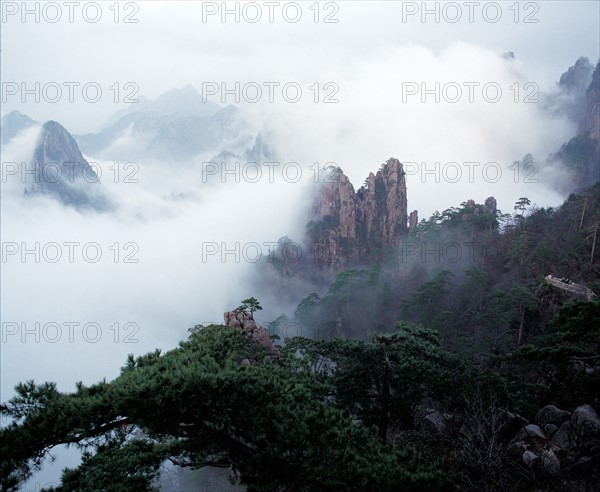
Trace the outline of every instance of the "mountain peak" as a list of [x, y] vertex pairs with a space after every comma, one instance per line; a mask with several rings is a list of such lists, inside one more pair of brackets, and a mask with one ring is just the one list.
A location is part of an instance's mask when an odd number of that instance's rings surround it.
[[43, 124], [33, 157], [36, 172], [32, 183], [27, 183], [26, 194], [43, 194], [52, 196], [64, 204], [80, 208], [90, 208], [98, 210], [104, 210], [110, 207], [108, 202], [101, 192], [98, 176], [83, 156], [76, 142], [67, 130], [58, 121], [50, 120]]
[[336, 268], [344, 267], [348, 264], [367, 263], [379, 248], [390, 248], [398, 245], [408, 232], [407, 198], [405, 174], [403, 166], [397, 158], [391, 158], [375, 173], [370, 173], [363, 186], [356, 191], [343, 171], [338, 168], [330, 176], [330, 180], [321, 186], [312, 206], [311, 221], [307, 227], [306, 241], [310, 250], [315, 252], [319, 262], [327, 263]]
[[578, 130], [576, 135], [562, 146], [560, 150], [548, 158], [552, 161], [558, 160], [571, 172], [571, 179], [561, 181], [559, 186], [562, 192], [569, 193], [575, 190], [580, 190], [594, 185], [600, 178], [600, 61], [599, 61], [591, 78], [591, 82], [587, 88], [578, 120]]
[[145, 110], [158, 113], [162, 115], [168, 115], [177, 114], [181, 116], [209, 116], [215, 113], [221, 109], [218, 105], [210, 101], [203, 101], [201, 94], [190, 84], [188, 84], [179, 89], [172, 89], [158, 96]]
[[17, 111], [12, 111], [2, 117], [1, 122], [2, 135], [1, 142], [6, 143], [19, 133], [24, 130], [37, 124], [35, 121], [26, 115]]
[[594, 68], [587, 57], [582, 56], [565, 72], [560, 76], [559, 85], [560, 86], [568, 91], [580, 91], [585, 92], [591, 80]]
[[600, 96], [600, 60], [596, 66], [590, 83], [587, 89], [584, 108], [578, 130], [578, 136], [589, 132], [591, 138], [598, 141], [600, 134], [600, 108], [599, 104]]
[[114, 114], [102, 125], [101, 129], [105, 130], [118, 124], [128, 117], [133, 118], [139, 114], [144, 115], [151, 113], [158, 116], [169, 116], [176, 115], [184, 117], [210, 117], [222, 109], [219, 105], [211, 101], [204, 101], [200, 93], [190, 84], [187, 84], [181, 88], [177, 88], [171, 89], [163, 93], [153, 100], [139, 95], [137, 103], [132, 103], [127, 107], [118, 111]]

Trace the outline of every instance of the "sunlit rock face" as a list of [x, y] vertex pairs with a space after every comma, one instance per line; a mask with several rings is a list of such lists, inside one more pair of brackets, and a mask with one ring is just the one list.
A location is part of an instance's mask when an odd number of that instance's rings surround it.
[[225, 325], [234, 328], [240, 328], [253, 340], [267, 349], [270, 353], [278, 353], [277, 349], [274, 346], [268, 333], [262, 328], [257, 326], [252, 314], [244, 311], [235, 310], [233, 311], [228, 311], [224, 313], [224, 319]]
[[370, 261], [379, 249], [397, 246], [408, 233], [407, 199], [405, 173], [402, 165], [396, 158], [390, 158], [376, 174], [370, 173], [363, 186], [356, 191], [341, 169], [337, 169], [319, 189], [313, 203], [305, 240], [315, 262], [324, 268], [337, 269]]

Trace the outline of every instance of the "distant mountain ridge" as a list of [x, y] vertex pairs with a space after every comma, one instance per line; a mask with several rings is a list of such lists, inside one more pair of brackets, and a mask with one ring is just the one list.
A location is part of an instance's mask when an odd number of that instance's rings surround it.
[[107, 128], [113, 125], [122, 118], [126, 116], [137, 112], [142, 113], [175, 114], [182, 116], [210, 116], [219, 111], [221, 107], [213, 102], [209, 101], [204, 102], [202, 96], [198, 93], [194, 87], [189, 84], [180, 89], [172, 89], [162, 94], [154, 100], [141, 96], [135, 99], [139, 102], [132, 103], [126, 108], [117, 112], [102, 125], [102, 129]]
[[28, 116], [23, 114], [18, 111], [13, 111], [2, 117], [1, 124], [1, 143], [5, 144], [21, 132], [26, 129], [39, 124]]
[[233, 106], [222, 107], [210, 101], [204, 101], [201, 95], [189, 84], [181, 89], [173, 89], [161, 95], [153, 101], [141, 98], [139, 103], [133, 103], [129, 108], [119, 111], [107, 121], [99, 132], [76, 136], [75, 139], [86, 154], [101, 158], [127, 160], [145, 159], [184, 160], [192, 159], [204, 153], [219, 152], [226, 150], [238, 153], [251, 146], [255, 136], [237, 108]]

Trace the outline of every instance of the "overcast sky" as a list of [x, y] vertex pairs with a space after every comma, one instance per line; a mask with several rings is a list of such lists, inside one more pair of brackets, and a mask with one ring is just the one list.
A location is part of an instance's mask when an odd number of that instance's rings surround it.
[[[125, 102], [142, 95], [153, 99], [167, 90], [191, 84], [198, 90], [218, 88], [206, 97], [219, 105], [237, 104], [259, 128], [270, 129], [270, 138], [287, 160], [340, 164], [356, 186], [390, 156], [412, 162], [501, 161], [504, 169], [528, 152], [542, 160], [574, 132], [572, 121], [541, 122], [540, 104], [528, 103], [528, 94], [536, 101], [541, 93], [552, 91], [561, 74], [581, 56], [587, 56], [594, 65], [599, 56], [600, 3], [593, 1], [497, 2], [274, 2], [175, 2], [141, 1], [116, 4], [87, 2], [72, 7], [62, 2], [29, 2], [25, 13], [22, 2], [2, 2], [2, 115], [16, 108], [41, 122], [55, 118], [74, 134], [96, 131], [117, 110], [132, 104]], [[421, 103], [421, 89], [434, 86], [448, 87], [451, 98], [457, 85], [463, 92], [456, 102], [436, 102], [431, 94]], [[486, 102], [483, 86], [491, 83], [502, 91], [499, 102]], [[437, 207], [414, 202], [427, 216]], [[511, 50], [516, 58], [507, 64], [499, 55]], [[469, 101], [468, 82], [475, 82], [473, 101]], [[257, 86], [263, 91], [256, 102], [250, 102]], [[297, 103], [290, 102], [299, 87], [302, 93]], [[419, 91], [407, 96], [408, 84]], [[269, 100], [269, 83], [273, 88], [273, 101]], [[25, 95], [24, 87], [34, 91]]]
[[[39, 120], [58, 119], [73, 133], [93, 131], [119, 107], [124, 106], [122, 93], [115, 105], [113, 84], [136, 83], [141, 95], [153, 98], [169, 89], [190, 83], [200, 90], [205, 82], [256, 82], [277, 81], [283, 84], [291, 81], [336, 82], [339, 86], [339, 104], [351, 107], [356, 101], [347, 97], [347, 85], [364, 64], [393, 63], [397, 47], [419, 46], [437, 55], [456, 42], [472, 43], [496, 52], [514, 51], [517, 61], [527, 68], [527, 78], [544, 88], [556, 81], [558, 76], [580, 56], [588, 56], [594, 64], [599, 55], [598, 27], [599, 3], [594, 1], [496, 2], [426, 2], [374, 1], [321, 2], [316, 9], [311, 2], [301, 2], [299, 11], [290, 1], [271, 6], [262, 2], [142, 2], [120, 2], [120, 8], [110, 8], [111, 3], [101, 2], [99, 11], [91, 1], [70, 8], [62, 2], [26, 2], [33, 13], [24, 13], [21, 2], [3, 2], [2, 43], [2, 81], [28, 85], [73, 82], [100, 84], [104, 95], [97, 104], [86, 103], [77, 87], [73, 103], [69, 103], [67, 89], [57, 103], [36, 104], [31, 94], [22, 105], [21, 94], [5, 95], [2, 113], [18, 109]], [[376, 87], [365, 85], [361, 87], [363, 99], [377, 101]], [[225, 9], [234, 10], [223, 19]]]
[[[527, 196], [538, 206], [557, 206], [565, 197], [547, 183], [561, 177], [560, 169], [544, 170], [533, 183], [513, 174], [511, 163], [529, 153], [540, 163], [576, 133], [576, 123], [543, 110], [543, 93], [552, 93], [561, 74], [582, 55], [595, 64], [599, 56], [599, 1], [491, 2], [312, 2], [165, 2], [157, 1], [81, 3], [71, 8], [65, 2], [2, 2], [1, 32], [2, 115], [17, 109], [38, 121], [57, 120], [73, 134], [95, 132], [115, 111], [130, 106], [126, 97], [156, 97], [170, 89], [191, 84], [218, 105], [237, 104], [254, 127], [262, 130], [284, 161], [301, 163], [305, 178], [296, 184], [282, 180], [193, 190], [200, 199], [174, 203], [163, 201], [162, 196], [192, 189], [198, 177], [175, 161], [148, 168], [140, 163], [140, 182], [134, 186], [103, 180], [107, 191], [121, 206], [115, 214], [88, 215], [39, 199], [23, 201], [21, 183], [2, 183], [2, 242], [27, 243], [98, 242], [104, 254], [102, 262], [39, 263], [12, 258], [2, 265], [2, 320], [32, 330], [23, 342], [22, 333], [8, 335], [3, 324], [0, 401], [9, 397], [16, 382], [28, 379], [58, 381], [60, 389], [72, 390], [74, 381], [92, 382], [116, 375], [127, 354], [174, 347], [194, 323], [221, 320], [223, 312], [254, 293], [245, 281], [252, 264], [201, 260], [201, 242], [272, 242], [287, 234], [300, 241], [304, 224], [299, 214], [306, 205], [306, 189], [314, 175], [314, 162], [339, 164], [356, 187], [391, 156], [406, 164], [409, 207], [423, 218], [473, 197], [478, 203], [493, 194], [502, 210], [509, 213], [518, 197]], [[29, 161], [40, 129], [35, 127], [4, 148], [2, 161]], [[47, 341], [56, 334], [52, 325], [37, 330], [34, 323], [59, 323], [64, 331], [68, 322], [77, 322], [73, 340]], [[115, 242], [122, 255], [127, 242], [136, 243], [138, 263], [112, 262]], [[85, 339], [82, 324], [96, 322], [104, 332], [96, 343]], [[436, 83], [448, 89], [437, 102], [433, 93], [422, 100], [421, 88], [435, 88]], [[246, 100], [221, 92], [222, 85], [232, 89], [247, 86]], [[260, 323], [282, 312], [266, 300]], [[491, 161], [502, 170], [501, 180], [480, 171]], [[108, 176], [110, 163], [85, 156], [103, 166]], [[473, 180], [465, 163], [477, 163]], [[135, 333], [124, 326], [131, 321], [139, 330]], [[511, 50], [514, 60], [501, 56]], [[457, 166], [464, 175], [455, 180]], [[223, 19], [224, 6], [232, 11]], [[489, 83], [492, 92], [481, 91]], [[262, 88], [262, 97], [252, 90]]]

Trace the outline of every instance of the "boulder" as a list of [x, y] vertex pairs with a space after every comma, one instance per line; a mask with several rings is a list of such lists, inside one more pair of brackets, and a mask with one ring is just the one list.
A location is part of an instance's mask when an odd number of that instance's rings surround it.
[[421, 421], [421, 426], [420, 424], [421, 431], [443, 435], [447, 434], [447, 425], [444, 416], [441, 412], [437, 410], [433, 410], [425, 415]]
[[237, 318], [237, 314], [234, 310], [230, 312], [226, 312], [224, 313], [224, 317], [225, 325], [228, 326], [236, 328], [241, 328], [242, 326], [242, 322]]
[[564, 450], [568, 457], [572, 462], [576, 457], [576, 452], [572, 425], [570, 421], [566, 421], [568, 422], [563, 423], [559, 429], [552, 438], [552, 442], [557, 446]]
[[558, 458], [552, 449], [545, 449], [541, 454], [541, 463], [540, 461], [542, 471], [545, 476], [551, 477], [556, 476], [560, 474], [561, 468], [560, 462]]
[[544, 431], [547, 436], [551, 437], [557, 432], [559, 428], [557, 425], [553, 424], [545, 424], [543, 428]]
[[513, 436], [528, 423], [526, 419], [512, 412], [508, 411], [501, 411], [498, 417], [502, 423], [501, 424], [499, 432], [502, 437], [509, 440]]
[[566, 421], [570, 418], [571, 414], [568, 412], [562, 410], [553, 405], [547, 405], [538, 411], [535, 418], [535, 423], [539, 425], [542, 429], [546, 424], [552, 424], [558, 427], [557, 429]]
[[580, 476], [592, 473], [597, 470], [600, 465], [600, 455], [596, 455], [594, 456], [585, 456], [579, 459], [568, 469], [569, 473], [573, 476]]
[[547, 437], [542, 429], [537, 425], [533, 424], [529, 424], [525, 426], [525, 427], [518, 431], [511, 441], [512, 445], [513, 444], [530, 439], [537, 438], [545, 440], [547, 439]]
[[264, 329], [258, 327], [251, 313], [243, 311], [230, 311], [224, 313], [224, 317], [225, 325], [235, 328], [240, 328], [243, 330], [255, 341], [266, 348], [274, 354], [279, 354], [279, 351], [275, 348], [269, 335]]
[[524, 464], [530, 468], [533, 468], [536, 462], [540, 460], [539, 456], [532, 452], [533, 451], [525, 450], [522, 456], [522, 460]]
[[579, 456], [590, 455], [594, 455], [600, 453], [600, 418], [592, 406], [588, 405], [582, 405], [576, 409], [571, 417], [571, 422], [575, 443], [577, 450]]
[[523, 463], [533, 471], [537, 476], [552, 477], [559, 475], [561, 471], [561, 467], [560, 462], [553, 450], [544, 448], [537, 448], [533, 450], [528, 449], [523, 452], [522, 459]]

